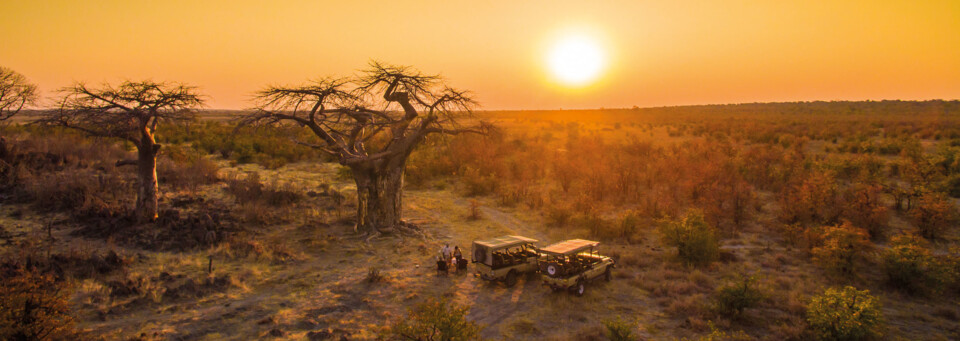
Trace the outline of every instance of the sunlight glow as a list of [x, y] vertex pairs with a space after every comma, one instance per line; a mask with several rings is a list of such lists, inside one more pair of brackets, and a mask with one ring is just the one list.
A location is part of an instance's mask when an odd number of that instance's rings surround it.
[[555, 78], [566, 85], [577, 86], [585, 85], [598, 78], [605, 65], [605, 58], [604, 51], [596, 41], [585, 35], [576, 35], [574, 36], [567, 36], [554, 43], [548, 54], [548, 67]]

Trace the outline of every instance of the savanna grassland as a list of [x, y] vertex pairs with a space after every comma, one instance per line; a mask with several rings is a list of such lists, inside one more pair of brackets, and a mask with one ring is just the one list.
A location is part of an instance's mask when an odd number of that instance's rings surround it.
[[[415, 310], [440, 301], [444, 309], [465, 308], [465, 323], [484, 339], [604, 340], [609, 339], [769, 340], [864, 339], [950, 340], [960, 338], [960, 215], [960, 101], [887, 101], [754, 104], [569, 111], [478, 112], [475, 118], [494, 124], [489, 133], [431, 137], [419, 146], [406, 165], [403, 218], [420, 229], [423, 236], [385, 235], [370, 239], [355, 234], [356, 189], [348, 169], [290, 137], [309, 141], [313, 136], [297, 127], [236, 127], [230, 113], [209, 113], [194, 121], [158, 128], [160, 213], [156, 222], [138, 223], [129, 214], [135, 198], [135, 174], [115, 163], [133, 153], [129, 143], [90, 138], [57, 128], [15, 124], [2, 131], [9, 149], [0, 163], [0, 267], [3, 302], [39, 302], [32, 321], [18, 321], [13, 310], [1, 313], [0, 333], [28, 326], [65, 338], [157, 340], [268, 339], [397, 339], [401, 320], [429, 319]], [[583, 297], [548, 290], [530, 276], [511, 289], [464, 274], [437, 275], [433, 260], [443, 243], [467, 248], [473, 240], [513, 233], [539, 239], [541, 246], [572, 237], [600, 240], [602, 252], [617, 260], [613, 281], [591, 285]]]

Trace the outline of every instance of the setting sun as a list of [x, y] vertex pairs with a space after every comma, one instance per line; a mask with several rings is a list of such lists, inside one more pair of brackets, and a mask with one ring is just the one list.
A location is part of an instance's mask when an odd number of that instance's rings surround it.
[[548, 55], [548, 66], [551, 73], [556, 79], [566, 85], [577, 86], [585, 85], [597, 79], [605, 66], [605, 55], [603, 50], [595, 40], [585, 35], [577, 35], [564, 37], [553, 44]]

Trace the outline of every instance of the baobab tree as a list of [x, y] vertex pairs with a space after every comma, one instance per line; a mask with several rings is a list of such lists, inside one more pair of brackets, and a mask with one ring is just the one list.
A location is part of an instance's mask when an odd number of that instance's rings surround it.
[[357, 214], [356, 231], [372, 237], [381, 233], [404, 232], [410, 230], [402, 220], [402, 191], [405, 166], [408, 157], [418, 144], [431, 134], [483, 133], [484, 124], [463, 128], [456, 119], [468, 116], [476, 103], [467, 91], [447, 87], [439, 76], [427, 75], [409, 67], [388, 65], [373, 62], [359, 76], [348, 78], [326, 78], [295, 86], [271, 86], [259, 92], [256, 99], [256, 111], [243, 119], [243, 124], [269, 124], [292, 123], [307, 129], [318, 137], [319, 143], [298, 142], [332, 155], [343, 165], [350, 169], [357, 186]]
[[117, 161], [116, 166], [137, 165], [138, 189], [135, 210], [136, 218], [141, 222], [154, 220], [158, 213], [158, 184], [156, 172], [156, 160], [161, 147], [156, 141], [156, 132], [160, 123], [190, 120], [194, 117], [196, 109], [203, 105], [203, 99], [194, 87], [176, 83], [161, 83], [150, 81], [133, 82], [127, 81], [115, 87], [106, 84], [98, 88], [91, 88], [82, 83], [61, 89], [61, 96], [58, 109], [49, 111], [40, 123], [62, 126], [82, 132], [91, 136], [122, 139], [128, 141], [134, 145], [137, 151], [137, 159]]
[[[21, 74], [11, 69], [0, 66], [0, 123], [4, 123], [11, 118], [16, 115], [27, 106], [36, 103], [38, 96], [37, 86], [31, 83]], [[7, 153], [6, 140], [0, 135], [0, 159], [5, 158]]]

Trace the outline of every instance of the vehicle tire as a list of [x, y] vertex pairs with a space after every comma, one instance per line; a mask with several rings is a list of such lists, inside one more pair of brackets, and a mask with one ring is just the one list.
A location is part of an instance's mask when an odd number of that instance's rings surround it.
[[516, 272], [511, 270], [506, 276], [504, 282], [507, 287], [512, 287], [517, 284], [517, 280], [518, 281]]
[[547, 265], [546, 269], [549, 276], [557, 276], [558, 274], [558, 269], [559, 265], [557, 264], [551, 263]]
[[574, 294], [579, 297], [583, 296], [585, 292], [585, 284], [582, 280], [578, 282], [574, 288]]
[[611, 268], [609, 265], [605, 270], [604, 275], [604, 280], [608, 282], [611, 281], [612, 277], [612, 273]]

